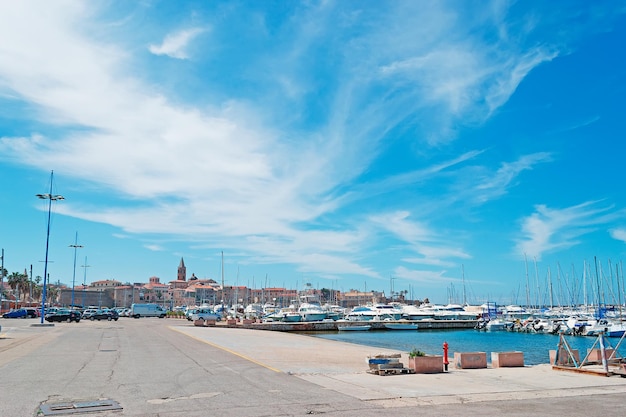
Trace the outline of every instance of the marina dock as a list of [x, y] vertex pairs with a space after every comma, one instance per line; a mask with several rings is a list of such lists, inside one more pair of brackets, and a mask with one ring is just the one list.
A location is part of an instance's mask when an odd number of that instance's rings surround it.
[[351, 321], [347, 322], [333, 321], [307, 322], [254, 322], [240, 321], [242, 320], [220, 322], [218, 326], [285, 332], [303, 332], [326, 331], [337, 331], [340, 325], [348, 323], [351, 325], [370, 325], [370, 331], [376, 330], [389, 331], [384, 324], [397, 323], [412, 323], [418, 325], [418, 330], [430, 329], [434, 330], [453, 329], [472, 329], [476, 326], [477, 320], [436, 320], [428, 319], [411, 321], [406, 320], [396, 321]]

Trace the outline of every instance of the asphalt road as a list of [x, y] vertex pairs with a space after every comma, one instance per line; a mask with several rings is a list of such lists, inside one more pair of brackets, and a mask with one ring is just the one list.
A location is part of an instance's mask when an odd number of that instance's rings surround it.
[[[123, 408], [123, 412], [99, 413], [95, 415], [154, 416], [256, 416], [305, 415], [319, 411], [343, 414], [344, 410], [356, 410], [369, 407], [353, 398], [327, 391], [291, 375], [274, 371], [170, 329], [168, 319], [121, 319], [116, 322], [104, 321], [56, 324], [53, 328], [35, 328], [22, 326], [28, 320], [16, 320], [2, 325], [7, 334], [0, 344], [0, 408], [2, 416], [33, 416], [42, 402], [91, 401], [108, 398], [117, 401]], [[21, 326], [16, 329], [8, 329], [14, 323]], [[8, 341], [13, 342], [14, 348], [6, 346]]]
[[[186, 322], [166, 319], [121, 319], [116, 322], [101, 322], [59, 323], [52, 327], [31, 327], [32, 319], [0, 320], [0, 417], [13, 417], [43, 415], [38, 413], [42, 404], [46, 407], [65, 402], [94, 404], [99, 400], [114, 400], [122, 409], [117, 411], [81, 412], [72, 415], [105, 416], [299, 416], [318, 414], [336, 416], [380, 417], [381, 413], [397, 416], [478, 416], [495, 415], [518, 416], [602, 416], [623, 414], [626, 384], [605, 394], [593, 391], [592, 395], [569, 396], [550, 398], [497, 401], [472, 401], [443, 405], [401, 401], [367, 401], [309, 381], [316, 375], [307, 375], [308, 379], [275, 368], [199, 337], [191, 337], [178, 330], [182, 326], [192, 326]], [[377, 383], [386, 384], [401, 376], [380, 377], [364, 374], [365, 378], [376, 378]], [[256, 341], [272, 338], [273, 332], [254, 331]], [[203, 329], [209, 336], [211, 329]], [[71, 415], [65, 410], [60, 415]]]

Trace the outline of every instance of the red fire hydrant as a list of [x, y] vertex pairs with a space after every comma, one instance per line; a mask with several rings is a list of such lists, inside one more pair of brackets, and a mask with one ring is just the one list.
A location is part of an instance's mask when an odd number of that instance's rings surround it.
[[443, 344], [443, 357], [444, 371], [448, 371], [449, 360], [448, 359], [448, 344], [449, 343], [445, 342]]

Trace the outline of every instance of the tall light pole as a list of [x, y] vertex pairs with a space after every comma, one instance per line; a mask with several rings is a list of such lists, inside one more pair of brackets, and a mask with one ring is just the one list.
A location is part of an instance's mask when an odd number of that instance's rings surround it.
[[4, 293], [4, 286], [3, 282], [4, 274], [4, 250], [2, 247], [1, 251], [0, 260], [1, 261], [0, 268], [0, 310], [2, 309], [2, 305], [1, 303], [2, 297]]
[[85, 262], [82, 266], [84, 269], [84, 278], [82, 292], [82, 307], [84, 310], [85, 306], [85, 297], [86, 277], [86, 272], [88, 267], [90, 267], [91, 266], [87, 264], [87, 257], [85, 257]]
[[75, 287], [76, 267], [76, 263], [77, 249], [79, 248], [83, 248], [83, 246], [77, 244], [77, 238], [78, 234], [76, 231], [75, 240], [75, 244], [71, 245], [68, 246], [74, 248], [74, 254], [73, 275], [72, 285], [71, 302], [71, 307], [73, 308], [75, 307], [74, 302]]
[[51, 171], [50, 184], [50, 192], [45, 194], [36, 194], [37, 197], [41, 199], [48, 200], [48, 214], [47, 223], [46, 246], [44, 266], [44, 278], [42, 295], [41, 314], [41, 325], [44, 321], [45, 311], [45, 307], [47, 282], [47, 266], [48, 262], [49, 240], [50, 231], [51, 209], [52, 201], [64, 200], [64, 197], [61, 195], [52, 195], [53, 179], [53, 171]]

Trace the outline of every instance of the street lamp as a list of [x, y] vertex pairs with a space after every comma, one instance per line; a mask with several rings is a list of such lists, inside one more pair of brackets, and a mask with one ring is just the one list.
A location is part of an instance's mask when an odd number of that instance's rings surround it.
[[82, 292], [82, 307], [84, 310], [85, 306], [85, 294], [86, 280], [86, 276], [87, 268], [91, 266], [87, 264], [87, 257], [85, 257], [85, 262], [82, 266], [84, 269], [84, 278]]
[[74, 245], [69, 245], [69, 247], [73, 247], [74, 249], [74, 254], [73, 275], [72, 285], [71, 302], [71, 307], [74, 308], [75, 306], [74, 302], [75, 298], [74, 299], [75, 289], [76, 265], [76, 261], [77, 249], [79, 248], [83, 248], [83, 246], [77, 244], [77, 239], [78, 233], [76, 232]]
[[47, 276], [47, 269], [48, 259], [49, 243], [50, 227], [51, 213], [51, 209], [52, 201], [64, 200], [64, 197], [61, 195], [52, 195], [53, 179], [53, 171], [51, 171], [50, 189], [50, 193], [42, 194], [36, 194], [37, 197], [41, 199], [48, 200], [48, 210], [47, 227], [46, 244], [46, 248], [44, 266], [44, 277], [42, 297], [41, 314], [41, 325], [44, 321], [45, 311], [46, 292], [47, 282], [46, 284]]

